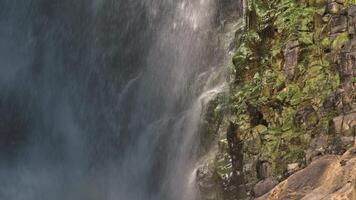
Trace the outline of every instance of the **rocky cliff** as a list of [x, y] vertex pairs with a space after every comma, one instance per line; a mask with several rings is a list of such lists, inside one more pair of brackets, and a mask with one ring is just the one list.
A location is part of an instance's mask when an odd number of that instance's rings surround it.
[[[356, 174], [351, 172], [356, 168], [354, 153], [347, 152], [348, 158], [339, 157], [354, 145], [356, 130], [356, 13], [356, 0], [247, 0], [246, 4], [245, 27], [237, 31], [234, 43], [230, 46], [235, 47], [233, 59], [232, 79], [229, 94], [220, 96], [208, 106], [205, 120], [208, 128], [204, 129], [203, 136], [215, 138], [197, 173], [198, 183], [202, 198], [207, 200], [252, 199], [265, 195], [262, 199], [354, 199]], [[351, 189], [348, 196], [317, 196], [327, 190], [330, 195], [345, 188]], [[349, 166], [345, 168], [338, 167], [340, 159], [346, 160]], [[322, 180], [332, 180], [328, 184], [334, 187], [323, 184]], [[279, 186], [266, 196], [266, 194], [281, 182]], [[339, 173], [346, 176], [339, 178]], [[292, 192], [296, 195], [288, 196]], [[305, 176], [310, 178], [305, 180]]]

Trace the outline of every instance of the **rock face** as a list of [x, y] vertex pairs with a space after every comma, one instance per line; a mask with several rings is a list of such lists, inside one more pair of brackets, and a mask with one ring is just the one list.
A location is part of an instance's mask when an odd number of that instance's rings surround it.
[[[226, 109], [220, 122], [223, 125], [216, 135], [218, 146], [213, 157], [204, 163], [202, 169], [209, 165], [208, 173], [200, 180], [207, 183], [213, 188], [219, 188], [218, 195], [205, 199], [230, 200], [252, 198], [263, 195], [280, 181], [282, 183], [268, 195], [272, 199], [314, 199], [309, 195], [327, 193], [326, 199], [341, 198], [343, 192], [348, 195], [353, 183], [348, 183], [340, 174], [351, 174], [354, 158], [349, 158], [350, 152], [341, 159], [347, 160], [343, 167], [337, 165], [337, 159], [354, 145], [356, 133], [355, 123], [356, 106], [356, 2], [351, 0], [318, 0], [314, 1], [298, 0], [275, 1], [247, 0], [246, 28], [237, 32], [237, 44], [233, 59], [235, 78], [231, 82], [230, 93], [222, 105]], [[294, 192], [294, 197], [288, 195], [289, 188]], [[330, 180], [330, 183], [322, 183], [324, 179]], [[306, 167], [306, 171], [296, 172]], [[301, 178], [310, 175], [307, 180]]]
[[298, 62], [299, 52], [300, 54], [300, 47], [299, 42], [298, 40], [294, 40], [289, 42], [288, 42], [286, 46], [283, 50], [284, 59], [283, 68], [283, 72], [285, 76], [289, 79], [292, 79], [294, 76]]
[[253, 191], [253, 196], [258, 197], [259, 197], [265, 194], [274, 188], [278, 183], [278, 181], [277, 181], [272, 178], [268, 178], [266, 179], [261, 181], [254, 186]]
[[321, 158], [313, 162], [309, 166], [288, 178], [273, 189], [272, 191], [256, 200], [285, 200], [292, 199], [315, 200], [323, 199], [334, 200], [351, 200], [356, 199], [356, 149], [354, 148], [346, 153], [342, 156], [329, 155]]

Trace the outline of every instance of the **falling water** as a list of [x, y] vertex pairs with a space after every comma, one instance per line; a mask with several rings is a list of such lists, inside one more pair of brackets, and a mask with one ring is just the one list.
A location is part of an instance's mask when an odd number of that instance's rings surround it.
[[15, 200], [184, 200], [197, 200], [195, 188], [195, 154], [198, 143], [197, 132], [204, 104], [223, 89], [224, 77], [220, 63], [222, 55], [217, 34], [218, 0], [87, 0], [1, 0], [0, 5], [0, 193], [0, 199]]

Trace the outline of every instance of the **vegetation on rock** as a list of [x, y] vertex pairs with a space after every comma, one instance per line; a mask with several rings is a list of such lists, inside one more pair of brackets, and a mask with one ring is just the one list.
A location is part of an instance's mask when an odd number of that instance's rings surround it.
[[[291, 166], [305, 167], [315, 158], [325, 154], [341, 154], [353, 145], [352, 133], [355, 137], [356, 116], [355, 91], [356, 61], [356, 41], [355, 37], [356, 23], [356, 2], [352, 0], [346, 1], [318, 0], [247, 0], [247, 26], [242, 34], [237, 34], [237, 48], [232, 60], [234, 65], [234, 79], [231, 84], [227, 106], [230, 113], [224, 118], [222, 123], [229, 124], [227, 138], [221, 139], [219, 148], [211, 169], [216, 179], [215, 184], [223, 188], [221, 196], [225, 199], [242, 199], [246, 197], [258, 196], [254, 190], [255, 185], [265, 183], [272, 187], [276, 181], [282, 181], [292, 174], [288, 171]], [[229, 140], [230, 130], [237, 139]], [[229, 144], [236, 140], [236, 144]], [[244, 181], [235, 181], [237, 178]], [[344, 121], [347, 125], [343, 127]]]

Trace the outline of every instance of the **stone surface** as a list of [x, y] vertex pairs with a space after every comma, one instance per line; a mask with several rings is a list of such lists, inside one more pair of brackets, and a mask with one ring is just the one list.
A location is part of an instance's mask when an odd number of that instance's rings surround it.
[[289, 175], [290, 173], [290, 175], [300, 170], [300, 164], [298, 163], [291, 163], [293, 164], [288, 164], [287, 168], [288, 172]]
[[331, 36], [335, 36], [335, 34], [341, 33], [347, 31], [348, 27], [348, 20], [347, 15], [339, 14], [334, 16], [333, 16], [330, 23], [331, 23], [330, 26], [331, 30], [330, 31]]
[[343, 91], [337, 90], [339, 91], [336, 91], [327, 96], [323, 103], [323, 107], [324, 111], [330, 111], [334, 110], [338, 112], [342, 112], [343, 104], [342, 99], [343, 101]]
[[316, 112], [313, 107], [309, 106], [307, 107], [302, 109], [296, 112], [296, 113], [294, 116], [294, 123], [297, 127], [301, 129], [306, 130], [314, 128], [319, 121], [319, 118]]
[[216, 184], [216, 180], [214, 175], [214, 171], [212, 170], [211, 166], [208, 165], [200, 167], [197, 171], [197, 187], [199, 191], [199, 193], [202, 199], [207, 200], [217, 200], [221, 198], [219, 196], [221, 192], [218, 184]]
[[322, 134], [317, 136], [311, 140], [309, 147], [306, 152], [305, 159], [306, 164], [308, 165], [313, 161], [321, 156], [325, 154], [328, 147], [328, 137], [325, 135]]
[[284, 60], [283, 67], [283, 71], [285, 75], [288, 79], [292, 79], [293, 78], [295, 73], [295, 69], [298, 63], [298, 58], [300, 49], [298, 40], [294, 40], [287, 43], [287, 44], [283, 50]]
[[278, 181], [272, 178], [268, 178], [266, 179], [265, 179], [256, 184], [253, 189], [253, 196], [258, 197], [259, 197], [265, 194], [271, 190], [277, 185], [278, 185]]
[[328, 12], [331, 14], [337, 14], [340, 8], [338, 4], [335, 2], [331, 2], [333, 3], [328, 4]]
[[339, 61], [337, 65], [338, 70], [340, 75], [342, 87], [345, 94], [343, 100], [344, 104], [348, 106], [347, 111], [355, 109], [355, 102], [356, 88], [355, 84], [356, 84], [355, 80], [356, 74], [356, 39], [355, 35], [356, 19], [356, 5], [350, 7], [347, 11], [347, 15], [348, 23], [347, 21], [348, 29], [348, 33], [352, 38], [344, 44], [342, 49], [341, 49]]
[[259, 179], [265, 179], [271, 176], [272, 176], [272, 168], [271, 163], [270, 163], [267, 161], [258, 161], [256, 165], [257, 177]]
[[345, 153], [342, 157], [329, 155], [322, 157], [303, 170], [295, 174], [280, 184], [267, 194], [257, 199], [258, 200], [290, 200], [294, 199], [311, 200], [320, 200], [324, 199], [333, 200], [352, 200], [356, 199], [356, 159], [355, 148]]
[[334, 118], [332, 121], [331, 127], [336, 134], [341, 134], [347, 136], [354, 136], [356, 127], [356, 112], [348, 114], [339, 116]]

